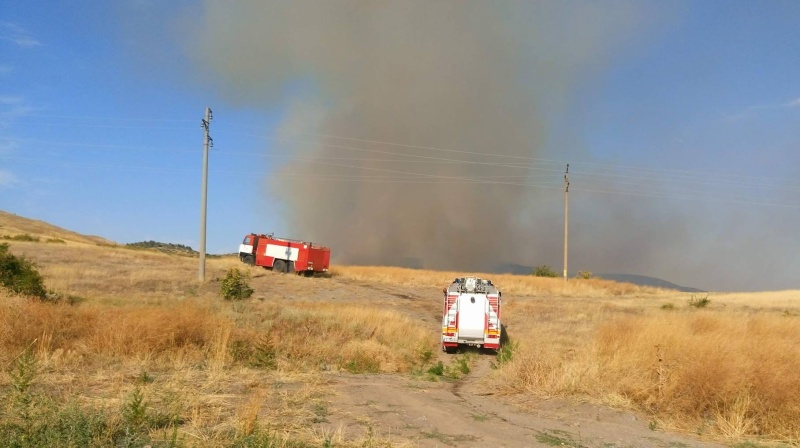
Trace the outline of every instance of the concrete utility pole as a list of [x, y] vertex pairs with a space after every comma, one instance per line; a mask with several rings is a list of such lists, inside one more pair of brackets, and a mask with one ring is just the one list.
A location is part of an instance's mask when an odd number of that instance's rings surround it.
[[208, 159], [209, 148], [213, 146], [213, 140], [209, 134], [210, 123], [212, 119], [212, 110], [206, 106], [205, 111], [205, 117], [202, 121], [201, 126], [204, 131], [203, 160], [203, 165], [201, 195], [200, 235], [199, 246], [199, 275], [198, 277], [201, 282], [205, 280], [205, 266], [206, 244], [206, 220], [207, 198]]
[[564, 265], [563, 276], [566, 283], [568, 279], [568, 210], [568, 201], [569, 185], [570, 185], [568, 176], [569, 172], [569, 164], [567, 164], [564, 178], [565, 182], [564, 210]]

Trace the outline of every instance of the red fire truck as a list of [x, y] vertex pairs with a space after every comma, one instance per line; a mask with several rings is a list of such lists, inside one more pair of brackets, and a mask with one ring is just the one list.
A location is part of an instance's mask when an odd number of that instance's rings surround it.
[[242, 262], [281, 272], [311, 275], [315, 273], [328, 271], [330, 260], [330, 248], [298, 240], [287, 239], [274, 237], [273, 234], [248, 234], [244, 239], [239, 249], [239, 257]]

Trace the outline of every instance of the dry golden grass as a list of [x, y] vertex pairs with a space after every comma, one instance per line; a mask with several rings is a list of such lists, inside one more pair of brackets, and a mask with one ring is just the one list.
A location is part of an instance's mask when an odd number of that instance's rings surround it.
[[452, 282], [455, 277], [475, 276], [492, 280], [506, 295], [538, 296], [545, 295], [565, 297], [592, 297], [599, 298], [619, 296], [660, 296], [672, 293], [658, 288], [640, 286], [600, 279], [570, 279], [565, 283], [563, 279], [505, 274], [470, 273], [447, 271], [437, 271], [381, 266], [333, 266], [330, 274], [346, 279], [372, 283], [380, 283], [394, 285], [425, 287], [442, 287]]
[[716, 304], [727, 305], [746, 308], [761, 309], [786, 310], [790, 312], [800, 308], [800, 290], [791, 290], [787, 291], [752, 292], [746, 293], [715, 293], [709, 294], [709, 298]]
[[0, 210], [0, 235], [5, 235], [12, 236], [26, 234], [45, 240], [49, 238], [60, 239], [67, 241], [94, 245], [97, 244], [114, 244], [103, 238], [95, 236], [87, 236], [61, 228], [39, 220], [33, 220], [19, 216]]
[[[196, 281], [197, 259], [123, 248], [80, 244], [58, 245], [13, 241], [10, 252], [32, 259], [39, 267], [48, 288], [84, 298], [77, 306], [32, 301], [0, 291], [0, 364], [5, 372], [12, 368], [16, 358], [28, 348], [34, 352], [39, 365], [37, 388], [44, 394], [78, 400], [85, 405], [117, 412], [135, 387], [141, 387], [151, 407], [181, 416], [180, 436], [188, 446], [228, 446], [233, 433], [241, 435], [266, 426], [291, 439], [321, 445], [324, 437], [339, 440], [338, 446], [390, 446], [389, 440], [357, 431], [329, 430], [323, 435], [315, 422], [329, 392], [321, 375], [325, 371], [382, 372], [405, 372], [419, 365], [423, 356], [436, 348], [436, 335], [406, 316], [391, 310], [361, 306], [357, 304], [308, 302], [291, 290], [331, 280], [293, 277], [245, 267], [236, 258], [208, 259], [206, 284]], [[249, 301], [232, 303], [220, 300], [218, 279], [234, 265], [251, 273], [256, 284], [267, 290]], [[0, 391], [10, 390], [11, 377], [0, 374]], [[144, 385], [138, 380], [144, 371], [156, 381]], [[157, 441], [168, 438], [168, 434], [153, 434]]]
[[746, 436], [766, 436], [786, 440], [797, 440], [800, 436], [800, 378], [794, 373], [800, 370], [800, 346], [795, 342], [800, 330], [800, 315], [772, 311], [732, 310], [724, 308], [697, 310], [687, 306], [674, 310], [620, 308], [588, 303], [559, 306], [540, 302], [518, 303], [506, 308], [509, 333], [520, 344], [513, 360], [496, 372], [495, 384], [505, 393], [588, 397], [608, 404], [644, 411], [658, 424], [690, 432], [707, 433], [734, 441]]
[[181, 359], [180, 364], [202, 364], [214, 371], [221, 371], [234, 361], [257, 362], [256, 356], [273, 356], [277, 368], [300, 371], [317, 368], [321, 365], [358, 371], [403, 372], [415, 367], [424, 351], [435, 348], [436, 340], [429, 331], [396, 312], [328, 304], [293, 304], [269, 302], [240, 304], [237, 312], [247, 315], [239, 323], [250, 321], [251, 325], [238, 325], [227, 313], [195, 300], [158, 306], [56, 305], [21, 299], [9, 299], [0, 308], [0, 362], [7, 363], [28, 347], [35, 347], [43, 359], [64, 354], [84, 365], [96, 365], [128, 359], [139, 360], [158, 368], [167, 368]]
[[[441, 286], [469, 273], [427, 271], [387, 267], [335, 266], [331, 278], [302, 279], [245, 267], [233, 257], [207, 260], [207, 283], [196, 281], [197, 259], [68, 240], [67, 245], [11, 241], [11, 251], [36, 261], [49, 289], [85, 298], [77, 307], [33, 302], [0, 291], [0, 364], [6, 372], [25, 348], [33, 350], [41, 368], [37, 387], [49, 393], [103, 409], [118, 409], [138, 383], [153, 407], [182, 416], [180, 434], [189, 446], [224, 446], [233, 434], [246, 434], [266, 422], [280, 433], [321, 445], [326, 440], [338, 440], [337, 446], [388, 446], [389, 441], [364, 434], [313, 426], [331, 391], [325, 380], [325, 371], [406, 372], [416, 369], [438, 342], [438, 326], [420, 322], [437, 309]], [[800, 416], [800, 352], [795, 341], [800, 331], [800, 291], [740, 294], [710, 294], [711, 304], [702, 310], [688, 307], [689, 294], [599, 280], [569, 280], [477, 273], [492, 280], [504, 293], [504, 324], [517, 347], [513, 360], [494, 371], [491, 385], [503, 393], [521, 396], [577, 396], [643, 412], [660, 425], [734, 440], [750, 434], [797, 441]], [[220, 301], [217, 282], [231, 266], [249, 271], [258, 293], [250, 301], [231, 303]], [[404, 294], [413, 287], [419, 297], [372, 304], [367, 298], [348, 299], [346, 285], [386, 285]], [[0, 374], [0, 390], [9, 390], [10, 376]], [[155, 380], [143, 384], [137, 379], [146, 371]], [[41, 234], [21, 225], [20, 233]], [[669, 303], [674, 309], [659, 309]]]

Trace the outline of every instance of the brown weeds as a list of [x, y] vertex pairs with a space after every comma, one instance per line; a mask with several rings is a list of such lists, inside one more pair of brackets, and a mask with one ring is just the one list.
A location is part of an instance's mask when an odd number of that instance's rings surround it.
[[[589, 309], [586, 323], [573, 328], [585, 336], [562, 339], [546, 320], [541, 324], [546, 328], [524, 335], [520, 353], [498, 373], [500, 388], [508, 393], [532, 392], [541, 395], [579, 395], [618, 405], [625, 404], [648, 413], [672, 427], [694, 432], [707, 432], [734, 439], [746, 436], [766, 435], [784, 439], [797, 439], [800, 435], [796, 422], [800, 420], [800, 378], [794, 372], [800, 371], [800, 347], [796, 342], [796, 335], [800, 333], [800, 320], [775, 313], [763, 314], [712, 311], [618, 313], [607, 321], [597, 321], [600, 316], [609, 314], [609, 309]], [[568, 317], [561, 317], [559, 327], [564, 329]]]
[[[224, 446], [232, 433], [249, 434], [262, 422], [306, 440], [336, 440], [348, 445], [341, 432], [320, 435], [314, 427], [328, 394], [323, 371], [410, 372], [437, 347], [438, 325], [418, 319], [437, 310], [441, 286], [468, 273], [427, 271], [386, 267], [335, 266], [331, 278], [304, 279], [248, 267], [256, 293], [252, 300], [230, 303], [219, 300], [217, 281], [230, 266], [243, 267], [235, 258], [208, 259], [207, 283], [196, 281], [197, 259], [88, 243], [42, 227], [40, 233], [19, 226], [19, 232], [66, 239], [67, 245], [12, 241], [10, 250], [36, 261], [49, 288], [86, 299], [78, 306], [31, 301], [0, 291], [0, 363], [6, 371], [23, 350], [31, 349], [41, 369], [38, 387], [60, 397], [76, 397], [81, 403], [117, 410], [133, 386], [142, 383], [154, 405], [171, 408], [182, 417], [181, 436], [199, 446]], [[506, 275], [476, 274], [491, 279], [504, 293], [503, 323], [518, 348], [512, 359], [494, 371], [493, 385], [506, 394], [578, 396], [638, 410], [671, 427], [733, 439], [754, 435], [797, 441], [800, 416], [800, 344], [800, 292], [710, 295], [711, 304], [702, 311], [689, 307], [680, 293], [595, 279], [568, 280]], [[365, 283], [371, 290], [414, 288], [418, 297], [373, 305], [368, 299], [348, 300], [346, 285]], [[0, 374], [0, 385], [8, 386], [9, 376]], [[659, 308], [666, 301], [673, 305], [668, 312]]]

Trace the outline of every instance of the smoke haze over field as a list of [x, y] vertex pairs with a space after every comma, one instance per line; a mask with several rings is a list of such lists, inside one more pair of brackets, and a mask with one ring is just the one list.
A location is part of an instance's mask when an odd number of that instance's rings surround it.
[[[623, 272], [653, 275], [699, 287], [751, 289], [747, 278], [731, 279], [731, 270], [762, 276], [750, 265], [737, 260], [737, 254], [753, 255], [786, 246], [779, 238], [754, 240], [752, 232], [766, 224], [756, 216], [742, 217], [735, 207], [708, 207], [693, 200], [696, 193], [672, 187], [694, 181], [691, 177], [651, 172], [668, 184], [668, 200], [652, 196], [603, 195], [603, 191], [641, 192], [647, 182], [628, 173], [627, 184], [614, 183], [614, 171], [591, 165], [591, 155], [577, 130], [580, 118], [566, 118], [584, 94], [605, 77], [618, 52], [640, 37], [651, 16], [631, 2], [342, 1], [206, 2], [203, 33], [197, 36], [194, 56], [230, 102], [247, 107], [286, 108], [285, 118], [268, 151], [284, 157], [270, 175], [267, 196], [282, 199], [295, 237], [320, 241], [332, 247], [338, 262], [407, 265], [462, 270], [489, 269], [501, 263], [550, 264], [559, 269], [562, 257], [564, 159], [573, 161], [573, 208], [571, 214], [571, 267], [599, 272]], [[772, 272], [784, 287], [792, 276], [791, 254]], [[736, 185], [736, 178], [721, 178], [714, 185], [730, 192]], [[775, 211], [780, 220], [797, 218], [796, 208]], [[746, 224], [730, 227], [730, 220]], [[734, 249], [725, 240], [736, 240]]]
[[[308, 90], [292, 106], [276, 151], [312, 158], [289, 162], [281, 168], [282, 174], [307, 174], [300, 183], [292, 177], [277, 177], [270, 193], [286, 200], [291, 222], [298, 232], [335, 247], [338, 260], [346, 262], [400, 264], [413, 259], [430, 268], [483, 269], [532, 249], [519, 244], [528, 238], [532, 218], [538, 227], [556, 217], [562, 167], [527, 159], [542, 156], [542, 144], [548, 139], [549, 115], [559, 114], [575, 83], [597, 68], [619, 33], [603, 31], [630, 27], [625, 13], [604, 14], [605, 6], [585, 5], [581, 11], [568, 11], [555, 3], [536, 8], [523, 4], [501, 8], [487, 2], [434, 2], [427, 1], [267, 2], [256, 1], [231, 4], [209, 3], [210, 30], [224, 30], [208, 39], [209, 55], [221, 63], [212, 67], [228, 81], [229, 96], [244, 101], [273, 99], [299, 78]], [[318, 137], [324, 134], [462, 151], [454, 152]], [[526, 182], [553, 186], [545, 192], [557, 200], [539, 203], [541, 194]], [[560, 15], [574, 24], [558, 30], [552, 18]], [[530, 202], [539, 211], [528, 215]], [[530, 171], [541, 165], [550, 171]]]

